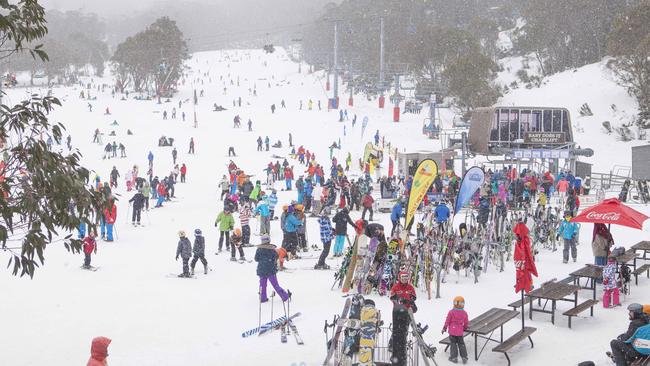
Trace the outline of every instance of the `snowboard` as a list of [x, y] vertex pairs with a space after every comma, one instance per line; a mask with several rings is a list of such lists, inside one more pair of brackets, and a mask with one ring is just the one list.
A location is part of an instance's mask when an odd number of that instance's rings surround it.
[[97, 266], [98, 267], [91, 266], [88, 268], [84, 268], [86, 267], [82, 266], [80, 268], [88, 271], [92, 271], [94, 272], [96, 271], [101, 267]]
[[345, 293], [349, 292], [349, 291], [352, 286], [353, 282], [353, 278], [355, 274], [355, 270], [357, 266], [357, 263], [361, 257], [362, 252], [366, 252], [368, 237], [362, 234], [357, 236], [354, 247], [355, 247], [350, 264], [348, 268], [346, 276], [344, 282], [342, 292]]
[[379, 240], [373, 237], [370, 241], [362, 263], [363, 264], [358, 274], [357, 290], [358, 293], [364, 293], [364, 287], [366, 283], [372, 264], [373, 264], [375, 255], [379, 244]]
[[361, 334], [358, 360], [360, 366], [374, 366], [373, 357], [373, 353], [375, 345], [375, 339], [377, 331], [378, 316], [378, 312], [373, 301], [369, 299], [366, 299], [361, 310]]
[[[343, 327], [342, 325], [337, 325], [337, 327], [332, 338], [329, 342], [328, 346], [328, 350], [326, 358], [322, 366], [328, 366], [328, 364], [333, 355], [335, 350], [338, 345], [338, 340], [342, 331]], [[340, 318], [344, 318], [347, 316], [351, 306], [352, 299], [347, 299], [344, 306], [343, 310], [342, 310]]]
[[384, 296], [392, 286], [394, 274], [393, 273], [393, 266], [396, 261], [398, 244], [397, 240], [393, 239], [388, 244], [386, 260], [383, 270], [382, 277], [380, 282], [379, 293], [380, 295]]
[[392, 316], [392, 334], [391, 345], [392, 350], [391, 361], [394, 366], [406, 366], [407, 362], [407, 338], [409, 323], [409, 316], [406, 307], [401, 304], [396, 304], [393, 309]]
[[[345, 331], [345, 338], [340, 362], [346, 357], [351, 360], [354, 354], [358, 352], [359, 346], [360, 333], [360, 329], [353, 329], [347, 328]], [[351, 305], [349, 319], [353, 319], [360, 320], [361, 314], [361, 309], [364, 301], [363, 296], [357, 294], [352, 297], [352, 303]]]

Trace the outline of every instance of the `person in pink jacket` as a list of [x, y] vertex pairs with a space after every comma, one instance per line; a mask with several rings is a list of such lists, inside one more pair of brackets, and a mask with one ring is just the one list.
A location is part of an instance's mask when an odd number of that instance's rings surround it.
[[91, 351], [91, 356], [88, 361], [87, 366], [103, 366], [107, 365], [108, 349], [109, 344], [111, 343], [111, 339], [104, 337], [97, 337], [92, 340]]
[[449, 362], [458, 363], [458, 352], [460, 354], [463, 364], [466, 364], [468, 360], [467, 350], [464, 341], [464, 333], [468, 326], [468, 316], [464, 309], [464, 297], [458, 296], [453, 299], [453, 309], [448, 312], [446, 320], [441, 333], [448, 331], [450, 340], [450, 355]]
[[558, 182], [556, 187], [558, 192], [559, 192], [560, 197], [565, 197], [568, 189], [569, 183], [564, 177], [563, 179], [562, 179]]

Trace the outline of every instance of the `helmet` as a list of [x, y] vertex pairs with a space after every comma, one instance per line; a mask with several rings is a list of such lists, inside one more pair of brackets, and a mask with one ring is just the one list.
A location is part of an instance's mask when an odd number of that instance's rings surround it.
[[650, 304], [647, 304], [643, 305], [643, 312], [646, 314], [650, 315]]
[[241, 234], [241, 230], [240, 228], [236, 228], [234, 231], [234, 235], [236, 236], [240, 236], [242, 233]]
[[465, 301], [463, 297], [461, 296], [456, 296], [453, 300], [453, 304], [454, 308], [463, 308], [465, 303]]
[[298, 211], [302, 211], [300, 212], [304, 211], [304, 206], [301, 204], [297, 204], [296, 206], [295, 204], [295, 209]]
[[202, 231], [199, 229], [195, 229], [194, 233], [197, 237], [198, 236], [202, 235]]
[[186, 237], [186, 235], [185, 231], [182, 230], [178, 232], [179, 237], [184, 238], [182, 237]]
[[627, 308], [628, 310], [636, 316], [641, 315], [643, 312], [643, 305], [636, 303], [631, 303]]

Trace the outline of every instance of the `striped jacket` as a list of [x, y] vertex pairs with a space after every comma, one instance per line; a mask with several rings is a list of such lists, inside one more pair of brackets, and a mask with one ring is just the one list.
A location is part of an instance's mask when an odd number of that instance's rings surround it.
[[333, 231], [330, 219], [327, 217], [323, 216], [318, 219], [320, 226], [320, 231], [321, 241], [324, 243], [331, 242], [331, 241], [333, 237]]

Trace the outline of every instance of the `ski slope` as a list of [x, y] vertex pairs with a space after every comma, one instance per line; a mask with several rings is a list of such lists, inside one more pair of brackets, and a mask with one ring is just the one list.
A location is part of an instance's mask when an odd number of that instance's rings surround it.
[[[355, 96], [355, 107], [347, 107], [350, 120], [357, 113], [357, 125], [353, 128], [350, 121], [338, 122], [338, 111], [327, 111], [324, 74], [298, 73], [298, 65], [288, 60], [282, 49], [271, 55], [256, 51], [221, 51], [196, 53], [187, 63], [189, 75], [169, 104], [155, 101], [120, 100], [120, 96], [94, 91], [93, 112], [87, 110], [88, 101], [79, 99], [80, 87], [56, 87], [52, 92], [65, 104], [52, 115], [53, 120], [64, 123], [72, 137], [72, 145], [83, 153], [82, 163], [106, 180], [113, 165], [120, 170], [118, 214], [115, 243], [100, 242], [91, 264], [101, 267], [96, 273], [79, 269], [84, 256], [68, 253], [58, 241], [48, 247], [45, 266], [39, 269], [34, 280], [15, 278], [7, 271], [0, 271], [0, 286], [3, 296], [0, 312], [5, 315], [0, 333], [0, 365], [83, 365], [88, 357], [91, 338], [102, 335], [112, 339], [108, 359], [110, 365], [320, 365], [326, 355], [323, 322], [340, 313], [344, 301], [339, 291], [330, 291], [334, 271], [313, 271], [316, 259], [303, 259], [285, 263], [294, 271], [278, 273], [279, 284], [294, 293], [290, 312], [303, 312], [295, 322], [306, 344], [300, 347], [291, 337], [287, 344], [281, 344], [279, 332], [242, 339], [240, 333], [258, 325], [258, 280], [255, 263], [230, 262], [227, 252], [215, 256], [219, 236], [213, 222], [222, 208], [217, 185], [228, 164], [227, 148], [233, 145], [238, 156], [231, 159], [255, 179], [265, 180], [264, 168], [273, 155], [288, 156], [288, 134], [292, 132], [294, 144], [316, 152], [316, 160], [328, 169], [329, 145], [341, 137], [342, 149], [336, 152], [338, 160], [343, 162], [349, 150], [355, 163], [376, 131], [401, 150], [438, 150], [440, 144], [420, 134], [424, 115], [403, 114], [401, 123], [392, 123], [392, 108], [378, 109], [376, 102]], [[574, 318], [572, 331], [567, 328], [565, 316], [557, 316], [556, 326], [551, 324], [549, 316], [536, 314], [534, 321], [525, 321], [538, 329], [533, 350], [524, 341], [510, 353], [515, 365], [571, 365], [589, 359], [605, 365], [604, 352], [609, 349], [609, 340], [627, 328], [627, 310], [595, 308], [595, 316]], [[470, 319], [493, 307], [504, 307], [514, 300], [514, 267], [510, 261], [502, 274], [491, 267], [476, 286], [471, 278], [456, 278], [452, 271], [442, 289], [442, 298], [429, 301], [424, 293], [419, 293], [417, 320], [431, 326], [424, 339], [436, 345], [444, 336], [439, 333], [454, 296], [464, 295]], [[188, 165], [187, 183], [176, 184], [176, 200], [142, 214], [144, 227], [131, 227], [127, 201], [133, 194], [125, 191], [124, 176], [127, 169], [138, 164], [142, 176], [146, 172], [148, 151], [154, 152], [154, 175], [168, 175], [173, 167], [170, 147], [157, 147], [159, 136], [174, 137], [180, 163]], [[181, 272], [181, 262], [174, 261], [179, 229], [191, 233], [196, 228], [202, 229], [206, 240], [206, 257], [212, 270], [206, 277], [197, 269], [197, 280], [166, 277]], [[582, 225], [578, 263], [562, 264], [560, 252], [542, 252], [537, 265], [540, 276], [536, 283], [565, 277], [572, 271], [593, 260], [590, 247], [591, 225]], [[115, 141], [125, 143], [128, 158], [103, 160], [103, 145], [91, 143], [95, 127], [103, 131], [105, 145], [110, 131], [116, 130]], [[612, 228], [616, 243], [627, 247], [648, 236], [648, 231]], [[643, 277], [623, 304], [649, 302], [650, 281]], [[593, 145], [600, 157], [627, 154], [621, 144]], [[272, 143], [280, 139], [285, 147], [257, 153], [255, 139], [269, 135]], [[505, 358], [487, 348], [477, 365], [505, 365]], [[5, 103], [16, 103], [29, 92], [46, 93], [46, 89], [9, 89]], [[391, 304], [386, 297], [373, 296], [383, 318], [390, 324]], [[321, 244], [316, 220], [308, 218], [308, 244]], [[197, 127], [193, 123], [192, 89], [206, 91], [196, 107]], [[184, 102], [176, 120], [162, 120], [163, 111], [170, 112], [180, 99]], [[508, 95], [506, 101], [519, 104], [533, 103], [523, 92]], [[282, 242], [278, 220], [271, 223], [272, 243]], [[279, 206], [296, 198], [295, 193], [278, 191]], [[262, 305], [262, 322], [270, 321], [271, 302]], [[521, 324], [517, 319], [506, 325], [505, 336], [514, 333]], [[274, 319], [284, 312], [277, 296], [273, 307]], [[196, 155], [186, 154], [191, 136], [196, 140]], [[390, 228], [389, 215], [375, 214], [381, 223]], [[243, 127], [233, 129], [233, 116], [240, 114]], [[448, 354], [438, 353], [438, 364], [447, 365]], [[362, 136], [361, 122], [366, 115], [370, 121]], [[242, 107], [232, 107], [232, 100], [242, 96]], [[229, 110], [212, 112], [214, 102]], [[252, 260], [255, 248], [245, 248], [247, 258]], [[246, 130], [246, 120], [253, 120], [253, 133]], [[314, 111], [307, 110], [307, 100], [314, 99]], [[187, 122], [179, 121], [182, 110], [187, 114]], [[328, 259], [328, 263], [335, 269], [339, 260]], [[255, 88], [258, 96], [249, 95], [248, 88]], [[351, 213], [353, 220], [360, 218], [360, 211]], [[270, 105], [274, 103], [278, 109], [271, 115]], [[259, 236], [252, 235], [251, 241], [259, 244]], [[298, 161], [288, 159], [295, 166], [298, 177]], [[588, 298], [592, 293], [581, 292], [581, 298]], [[474, 351], [467, 337], [468, 353]], [[279, 108], [283, 98], [288, 108]], [[323, 111], [315, 106], [320, 99]], [[101, 82], [112, 84], [108, 76]], [[342, 107], [348, 96], [341, 96]], [[297, 110], [300, 99], [304, 110]], [[116, 119], [120, 126], [109, 126]], [[610, 155], [610, 148], [621, 149]], [[107, 107], [112, 115], [103, 115]], [[127, 128], [135, 134], [127, 137]]]

